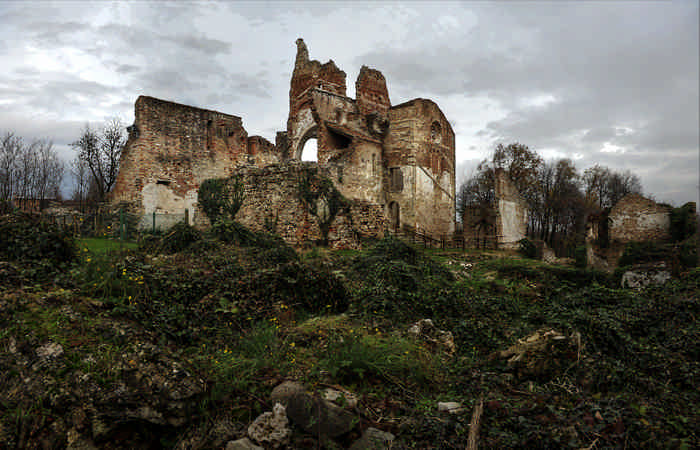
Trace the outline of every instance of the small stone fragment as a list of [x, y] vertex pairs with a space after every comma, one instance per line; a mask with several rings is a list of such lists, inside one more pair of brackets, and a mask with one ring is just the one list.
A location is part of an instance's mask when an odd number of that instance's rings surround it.
[[392, 448], [393, 441], [396, 437], [392, 434], [375, 428], [370, 427], [365, 430], [361, 438], [354, 442], [350, 448], [350, 450], [383, 450]]
[[289, 428], [285, 408], [282, 404], [276, 403], [273, 408], [273, 412], [266, 412], [259, 416], [248, 428], [248, 436], [255, 441], [267, 447], [278, 448], [288, 443], [291, 436], [291, 429]]
[[47, 343], [37, 348], [36, 352], [38, 357], [44, 360], [53, 359], [58, 357], [63, 354], [64, 351], [62, 346], [57, 343]]
[[247, 438], [243, 438], [235, 441], [229, 441], [226, 446], [224, 450], [264, 450], [264, 448], [256, 445], [251, 441]]
[[463, 411], [462, 405], [457, 402], [438, 402], [438, 411], [443, 412], [448, 412], [451, 414], [456, 414]]

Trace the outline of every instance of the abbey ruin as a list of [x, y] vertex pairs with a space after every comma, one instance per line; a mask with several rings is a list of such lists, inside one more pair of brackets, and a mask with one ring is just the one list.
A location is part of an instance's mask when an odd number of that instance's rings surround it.
[[[206, 179], [236, 177], [245, 183], [245, 201], [235, 219], [254, 229], [260, 229], [274, 219], [278, 233], [292, 245], [319, 239], [320, 225], [329, 216], [328, 205], [304, 205], [298, 194], [299, 180], [309, 176], [311, 185], [317, 186], [321, 177], [330, 180], [346, 201], [342, 210], [332, 211], [327, 240], [334, 246], [346, 246], [363, 237], [379, 237], [387, 230], [416, 229], [435, 236], [445, 236], [454, 233], [455, 209], [455, 135], [449, 122], [434, 101], [419, 98], [397, 105], [391, 104], [385, 78], [380, 71], [363, 66], [356, 81], [356, 99], [346, 96], [346, 74], [331, 61], [324, 63], [310, 59], [303, 39], [298, 39], [295, 64], [291, 80], [287, 129], [277, 133], [274, 144], [259, 136], [249, 136], [240, 117], [144, 96], [138, 98], [135, 105], [135, 123], [128, 128], [129, 138], [122, 155], [119, 175], [111, 197], [112, 205], [125, 205], [140, 217], [142, 227], [148, 227], [153, 213], [181, 220], [186, 209], [190, 224], [201, 225], [207, 221], [197, 207], [198, 186]], [[317, 163], [300, 162], [305, 142], [317, 138]]]

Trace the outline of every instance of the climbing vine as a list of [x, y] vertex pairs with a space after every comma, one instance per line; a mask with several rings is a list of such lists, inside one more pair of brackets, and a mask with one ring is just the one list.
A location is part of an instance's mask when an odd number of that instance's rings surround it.
[[345, 211], [350, 207], [349, 203], [335, 187], [330, 179], [318, 173], [317, 169], [313, 170], [305, 170], [300, 173], [298, 187], [298, 194], [299, 198], [306, 206], [310, 214], [316, 217], [322, 237], [321, 245], [327, 245], [330, 227], [338, 213]]
[[200, 207], [212, 224], [222, 219], [233, 219], [243, 203], [245, 191], [243, 182], [239, 178], [235, 177], [231, 179], [222, 178], [205, 180], [199, 187], [198, 196], [198, 203]]

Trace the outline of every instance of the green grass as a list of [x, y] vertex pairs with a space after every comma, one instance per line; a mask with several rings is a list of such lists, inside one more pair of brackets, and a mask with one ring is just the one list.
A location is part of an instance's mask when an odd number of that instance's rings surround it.
[[78, 240], [78, 244], [81, 251], [85, 249], [94, 254], [103, 254], [124, 249], [135, 249], [139, 246], [136, 242], [122, 241], [104, 238], [83, 238]]

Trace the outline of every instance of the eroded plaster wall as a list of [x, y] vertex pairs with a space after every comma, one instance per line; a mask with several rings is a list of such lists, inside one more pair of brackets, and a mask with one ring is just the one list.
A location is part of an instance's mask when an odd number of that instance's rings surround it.
[[497, 209], [496, 214], [496, 231], [499, 248], [514, 249], [518, 248], [518, 242], [526, 236], [527, 229], [528, 215], [526, 203], [521, 197], [517, 189], [503, 169], [497, 168], [495, 171], [495, 196]]

